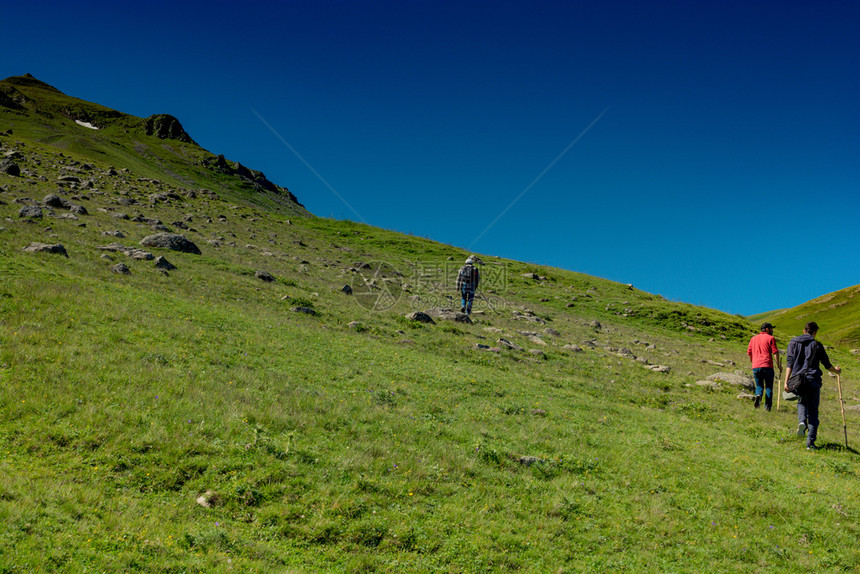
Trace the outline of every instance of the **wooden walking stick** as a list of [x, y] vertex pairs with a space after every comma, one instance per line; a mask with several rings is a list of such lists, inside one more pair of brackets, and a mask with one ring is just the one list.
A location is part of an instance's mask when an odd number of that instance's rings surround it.
[[779, 378], [777, 382], [774, 386], [776, 386], [778, 390], [777, 395], [777, 405], [776, 409], [778, 413], [780, 409], [780, 399], [784, 385], [783, 378], [783, 372], [781, 364], [779, 364], [779, 359], [777, 359], [778, 363], [779, 371]]
[[842, 394], [840, 374], [837, 374], [837, 383], [843, 423], [843, 427], [845, 443], [846, 450], [848, 449], [847, 428], [845, 420], [844, 407], [844, 403]]

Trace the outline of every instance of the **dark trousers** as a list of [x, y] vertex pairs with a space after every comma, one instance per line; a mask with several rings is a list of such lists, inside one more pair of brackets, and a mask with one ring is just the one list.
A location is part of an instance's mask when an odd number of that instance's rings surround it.
[[461, 290], [462, 302], [462, 306], [465, 313], [470, 314], [471, 312], [473, 300], [474, 298], [475, 290], [468, 286], [464, 285]]
[[799, 422], [807, 424], [807, 446], [814, 445], [817, 437], [817, 431], [819, 424], [819, 419], [818, 415], [820, 399], [820, 394], [821, 384], [814, 382], [807, 382], [807, 388], [800, 396], [797, 407], [798, 417]]
[[774, 369], [771, 367], [765, 367], [761, 368], [753, 368], [753, 374], [755, 381], [755, 396], [762, 396], [764, 390], [767, 407], [772, 404], [772, 400], [774, 377]]

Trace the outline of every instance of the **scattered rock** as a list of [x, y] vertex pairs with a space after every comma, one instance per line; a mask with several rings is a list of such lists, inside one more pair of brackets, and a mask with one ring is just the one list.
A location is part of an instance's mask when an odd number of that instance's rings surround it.
[[577, 345], [573, 344], [569, 344], [562, 347], [565, 349], [574, 352], [583, 352], [583, 349]]
[[16, 163], [7, 159], [0, 162], [0, 173], [4, 173], [11, 176], [18, 177], [20, 176], [20, 166]]
[[499, 338], [497, 342], [501, 345], [507, 348], [514, 350], [520, 351], [524, 351], [524, 349], [518, 345], [514, 343], [503, 338]]
[[39, 206], [35, 205], [26, 205], [19, 210], [19, 217], [24, 218], [31, 218], [31, 219], [43, 217], [43, 211]]
[[596, 320], [594, 320], [589, 323], [589, 326], [595, 329], [599, 329], [598, 330], [602, 328], [602, 326], [600, 322]]
[[719, 372], [705, 378], [709, 381], [721, 382], [732, 385], [744, 387], [748, 389], [755, 389], [755, 381], [750, 377], [737, 374]]
[[318, 314], [315, 310], [308, 307], [292, 307], [290, 311], [307, 314], [312, 316], [316, 316]]
[[141, 245], [152, 247], [157, 247], [186, 253], [201, 254], [201, 252], [196, 245], [181, 234], [165, 233], [158, 233], [146, 237], [140, 241]]
[[671, 369], [669, 366], [655, 365], [643, 365], [645, 368], [655, 372], [664, 373], [669, 373]]
[[555, 330], [550, 328], [546, 328], [545, 330], [544, 328], [544, 333], [550, 336], [555, 337], [559, 337], [562, 335], [557, 331]]
[[152, 253], [132, 247], [128, 247], [118, 243], [113, 243], [103, 246], [99, 246], [98, 249], [109, 251], [113, 251], [121, 253], [129, 257], [140, 260], [152, 260], [155, 258]]
[[744, 393], [739, 393], [736, 398], [738, 399], [752, 401], [756, 398], [754, 394]]
[[255, 277], [265, 282], [274, 282], [276, 278], [266, 271], [259, 270], [255, 272]]
[[32, 252], [34, 253], [39, 252], [63, 255], [64, 257], [69, 257], [67, 252], [63, 245], [59, 244], [48, 244], [33, 242], [22, 250], [26, 252]]
[[536, 315], [532, 311], [526, 310], [521, 312], [521, 311], [514, 310], [512, 313], [512, 320], [523, 320], [540, 324], [546, 324], [546, 320]]
[[431, 316], [426, 313], [420, 311], [416, 311], [406, 315], [406, 318], [410, 320], [430, 324], [435, 324], [435, 322]]
[[346, 283], [340, 291], [346, 295], [351, 295], [353, 294], [353, 290], [351, 286], [347, 284]]
[[201, 506], [205, 508], [209, 508], [215, 506], [219, 506], [222, 501], [220, 495], [213, 491], [208, 490], [196, 497], [196, 503]]
[[719, 390], [723, 387], [719, 382], [713, 381], [696, 381], [695, 384], [696, 385], [714, 390]]
[[177, 268], [166, 259], [162, 256], [155, 257], [155, 268], [165, 270], [167, 271], [174, 270]]
[[131, 273], [130, 269], [123, 263], [118, 263], [110, 268], [110, 271], [117, 274], [130, 275]]
[[473, 323], [468, 314], [458, 312], [449, 308], [433, 308], [426, 311], [427, 314], [433, 318], [439, 320], [446, 320], [464, 323]]
[[58, 208], [68, 208], [72, 205], [69, 202], [63, 199], [59, 196], [55, 194], [49, 194], [44, 198], [42, 203], [46, 206]]

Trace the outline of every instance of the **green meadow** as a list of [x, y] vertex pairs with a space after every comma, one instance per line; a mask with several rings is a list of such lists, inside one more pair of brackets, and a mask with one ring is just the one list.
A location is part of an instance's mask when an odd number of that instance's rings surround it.
[[[856, 357], [835, 338], [827, 352], [843, 369], [847, 449], [835, 378], [825, 378], [818, 452], [808, 452], [796, 434], [795, 405], [783, 403], [773, 412], [753, 409], [748, 389], [725, 382], [696, 384], [717, 373], [749, 374], [746, 345], [758, 326], [738, 316], [677, 302], [602, 278], [483, 255], [484, 288], [470, 323], [439, 317], [429, 324], [406, 318], [411, 312], [460, 307], [451, 282], [467, 251], [362, 224], [311, 217], [301, 208], [229, 174], [212, 172], [202, 161], [212, 155], [195, 145], [143, 135], [127, 117], [111, 135], [77, 130], [66, 116], [35, 123], [34, 112], [0, 108], [0, 149], [17, 151], [18, 176], [0, 174], [0, 572], [785, 572], [851, 572], [860, 570], [858, 444]], [[139, 245], [156, 221], [196, 243], [201, 255]], [[87, 209], [73, 220], [60, 207], [31, 218], [18, 213], [53, 193]], [[176, 268], [161, 272], [152, 261], [103, 247], [115, 242], [164, 257]], [[33, 242], [63, 245], [68, 255], [23, 251]], [[167, 158], [196, 157], [165, 170]], [[777, 332], [782, 349], [796, 332]], [[826, 338], [829, 315], [819, 321]], [[110, 271], [123, 262], [129, 274]], [[80, 181], [58, 184], [69, 173]]]

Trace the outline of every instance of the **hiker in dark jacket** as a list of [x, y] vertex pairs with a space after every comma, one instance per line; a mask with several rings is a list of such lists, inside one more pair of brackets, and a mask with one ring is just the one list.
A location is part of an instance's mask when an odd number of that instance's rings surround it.
[[480, 274], [476, 264], [482, 264], [480, 259], [473, 255], [467, 258], [464, 265], [460, 268], [457, 278], [457, 290], [461, 293], [462, 300], [461, 313], [471, 314], [472, 304], [474, 296], [480, 282]]
[[786, 392], [789, 379], [793, 371], [797, 372], [805, 369], [805, 383], [798, 394], [798, 423], [797, 435], [801, 437], [806, 436], [807, 450], [814, 450], [818, 448], [815, 443], [819, 424], [818, 414], [820, 399], [820, 392], [822, 385], [822, 373], [820, 366], [838, 374], [842, 372], [838, 366], [832, 366], [823, 345], [815, 340], [818, 329], [818, 325], [814, 322], [808, 322], [804, 328], [804, 334], [792, 339], [788, 345], [784, 386]]

